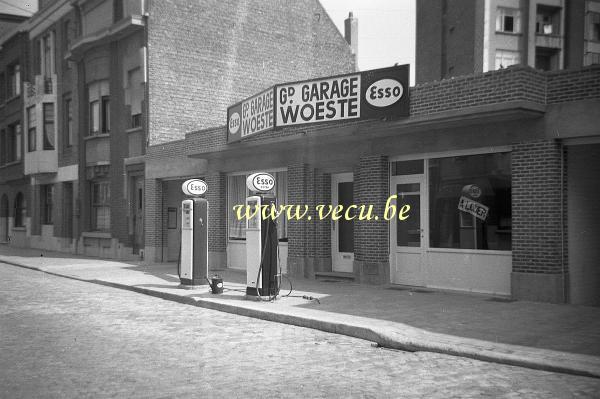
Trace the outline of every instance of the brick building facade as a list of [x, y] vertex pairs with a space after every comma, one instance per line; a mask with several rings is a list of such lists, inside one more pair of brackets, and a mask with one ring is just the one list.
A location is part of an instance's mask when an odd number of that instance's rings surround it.
[[[570, 71], [542, 72], [522, 65], [502, 70], [427, 83], [410, 88], [410, 117], [397, 121], [374, 120], [329, 123], [278, 129], [254, 135], [241, 142], [227, 144], [225, 126], [188, 133], [183, 141], [163, 146], [150, 147], [149, 156], [166, 159], [181, 151], [197, 164], [180, 177], [204, 177], [209, 184], [209, 200], [217, 215], [211, 215], [210, 266], [245, 269], [245, 239], [230, 209], [248, 194], [241, 190], [245, 176], [254, 171], [269, 171], [284, 185], [278, 193], [289, 204], [307, 204], [311, 210], [318, 204], [340, 204], [344, 184], [350, 183], [351, 197], [355, 204], [374, 204], [374, 214], [382, 215], [388, 196], [396, 194], [418, 211], [409, 224], [385, 220], [355, 221], [345, 238], [340, 234], [341, 225], [332, 225], [330, 220], [313, 220], [288, 221], [280, 233], [280, 262], [288, 274], [312, 278], [333, 275], [371, 284], [396, 284], [506, 295], [519, 299], [599, 305], [600, 276], [596, 265], [600, 256], [593, 242], [600, 237], [600, 229], [588, 220], [598, 212], [594, 200], [599, 188], [588, 183], [598, 175], [600, 154], [597, 107], [600, 103], [600, 67], [591, 67]], [[481, 202], [490, 208], [488, 220], [481, 221], [456, 209], [462, 188], [473, 185], [480, 187]], [[156, 239], [153, 244], [163, 248], [163, 260], [168, 260], [172, 237], [163, 227], [152, 234]], [[162, 222], [154, 226], [167, 226], [167, 207], [176, 207], [183, 194], [163, 197]], [[172, 192], [180, 190], [178, 183], [162, 186]]]

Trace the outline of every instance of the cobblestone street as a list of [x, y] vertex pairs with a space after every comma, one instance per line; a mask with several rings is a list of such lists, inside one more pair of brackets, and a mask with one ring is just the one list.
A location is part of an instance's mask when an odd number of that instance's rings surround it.
[[372, 347], [369, 342], [343, 336], [193, 307], [108, 287], [71, 280], [0, 263], [0, 398], [61, 397], [256, 397], [260, 398], [281, 397], [524, 397], [596, 397], [600, 391], [600, 380], [525, 369], [430, 353], [407, 353]]

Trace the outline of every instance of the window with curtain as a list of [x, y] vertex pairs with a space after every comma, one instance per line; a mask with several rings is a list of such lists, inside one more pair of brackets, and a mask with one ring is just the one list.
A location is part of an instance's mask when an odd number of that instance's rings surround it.
[[43, 142], [43, 150], [54, 150], [55, 146], [55, 120], [54, 103], [43, 103], [43, 135], [44, 133]]
[[37, 137], [36, 124], [37, 124], [36, 119], [36, 106], [32, 106], [27, 109], [27, 114], [28, 134], [27, 132], [28, 138], [28, 153], [36, 150]]
[[110, 98], [108, 81], [100, 81], [92, 83], [88, 87], [89, 115], [88, 135], [106, 134], [110, 132]]
[[[246, 199], [250, 194], [246, 186], [246, 179], [248, 175], [237, 175], [228, 177], [228, 235], [230, 240], [245, 240], [245, 220], [238, 220], [232, 208], [236, 205], [245, 205]], [[270, 193], [276, 195], [277, 201], [277, 206], [287, 204], [287, 171], [279, 172], [267, 172], [274, 176], [276, 181], [276, 185]], [[276, 220], [279, 241], [287, 241], [287, 220], [283, 214]]]
[[[488, 154], [431, 159], [429, 163], [430, 245], [435, 248], [477, 249], [490, 250], [511, 250], [511, 184], [510, 153], [494, 153]], [[488, 208], [487, 216], [482, 219], [463, 209], [468, 208], [473, 210], [481, 206]], [[466, 203], [470, 207], [460, 207]]]

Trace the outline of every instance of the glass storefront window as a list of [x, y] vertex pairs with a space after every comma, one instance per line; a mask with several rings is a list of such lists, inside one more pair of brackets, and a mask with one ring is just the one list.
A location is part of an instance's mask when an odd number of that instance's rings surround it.
[[489, 154], [431, 159], [429, 163], [430, 247], [442, 248], [497, 250], [511, 250], [511, 185], [510, 152]]
[[[249, 194], [246, 184], [246, 179], [248, 175], [236, 175], [232, 176], [228, 176], [227, 192], [228, 200], [228, 236], [230, 240], [245, 240], [246, 236], [245, 225], [245, 220], [238, 220], [232, 208], [236, 205], [244, 205]], [[276, 184], [274, 188], [275, 192], [271, 191], [271, 194], [275, 194], [277, 199], [277, 206], [287, 204], [287, 171], [280, 172], [267, 172], [275, 177]], [[277, 218], [277, 222], [278, 237], [280, 241], [287, 241], [287, 220], [284, 216]]]

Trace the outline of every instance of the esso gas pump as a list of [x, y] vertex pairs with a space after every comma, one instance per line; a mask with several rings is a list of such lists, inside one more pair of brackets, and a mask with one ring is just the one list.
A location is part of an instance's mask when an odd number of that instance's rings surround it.
[[197, 179], [191, 179], [184, 182], [182, 186], [182, 190], [185, 195], [193, 197], [182, 201], [181, 218], [181, 241], [179, 275], [181, 284], [184, 288], [208, 284], [207, 276], [208, 271], [208, 201], [204, 198], [196, 197], [207, 192], [207, 186], [204, 181]]
[[262, 208], [276, 206], [276, 197], [272, 194], [266, 193], [274, 188], [275, 180], [271, 174], [261, 172], [249, 175], [245, 183], [250, 191], [256, 193], [246, 199], [246, 205], [253, 217], [247, 219], [246, 226], [247, 285], [246, 295], [256, 297], [267, 296], [272, 299], [277, 296], [279, 289], [277, 278], [278, 272], [277, 256], [278, 246], [277, 227], [275, 221], [270, 218], [263, 218]]

